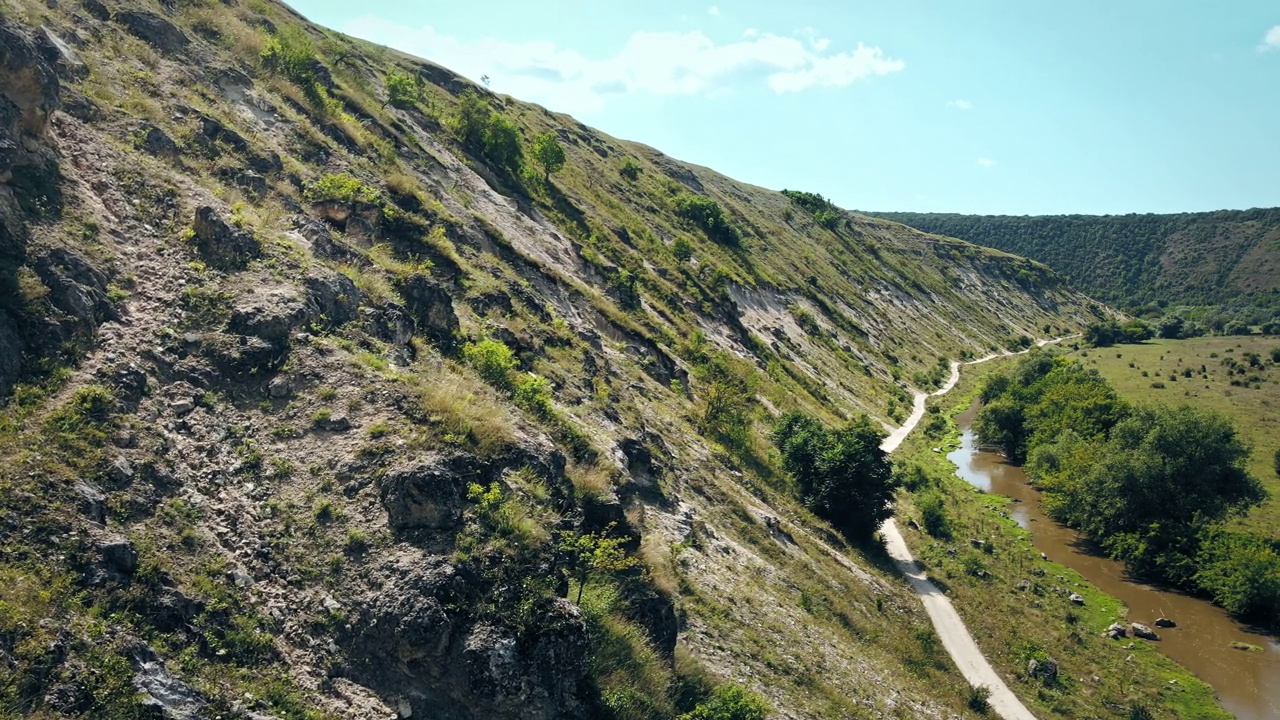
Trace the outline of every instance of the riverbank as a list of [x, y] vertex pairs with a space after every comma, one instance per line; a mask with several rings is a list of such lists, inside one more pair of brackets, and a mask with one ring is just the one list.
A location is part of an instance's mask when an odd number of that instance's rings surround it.
[[[1218, 706], [1213, 689], [1144, 641], [1114, 641], [1099, 637], [1102, 630], [1125, 614], [1123, 604], [1051, 557], [1046, 562], [1033, 547], [1030, 534], [1009, 518], [1009, 500], [979, 492], [954, 475], [954, 466], [933, 449], [956, 443], [959, 435], [951, 420], [946, 438], [929, 438], [923, 433], [908, 435], [897, 452], [899, 461], [919, 466], [925, 479], [915, 493], [901, 492], [898, 524], [912, 552], [949, 596], [982, 651], [1023, 701], [1040, 717], [1061, 713], [1090, 718], [1108, 710], [1123, 718], [1136, 707], [1146, 707], [1155, 717], [1224, 720], [1231, 715]], [[986, 375], [1004, 365], [1003, 361], [966, 367], [954, 391], [945, 396], [928, 399], [949, 419], [968, 407]], [[945, 499], [943, 508], [952, 530], [950, 539], [933, 538], [911, 526], [921, 522], [913, 498], [936, 487]], [[1052, 678], [1043, 669], [1051, 658], [1058, 667]], [[1070, 601], [1072, 592], [1084, 600], [1082, 605]], [[1037, 662], [1035, 676], [1027, 671], [1032, 660]]]
[[[1076, 532], [1048, 518], [1041, 507], [1040, 493], [1029, 485], [1021, 468], [1008, 463], [1000, 454], [978, 450], [974, 433], [969, 427], [979, 405], [975, 403], [955, 419], [961, 434], [961, 447], [946, 455], [964, 480], [985, 491], [1013, 499], [1009, 514], [1018, 524], [1031, 532], [1035, 549], [1078, 572], [1099, 589], [1121, 600], [1128, 609], [1127, 620], [1155, 627], [1157, 618], [1171, 618], [1177, 626], [1158, 629], [1160, 650], [1213, 686], [1223, 706], [1241, 720], [1271, 720], [1280, 716], [1280, 640], [1256, 633], [1207, 600], [1131, 580], [1122, 564], [1093, 551], [1091, 545]], [[1261, 652], [1243, 652], [1236, 647], [1257, 647]]]

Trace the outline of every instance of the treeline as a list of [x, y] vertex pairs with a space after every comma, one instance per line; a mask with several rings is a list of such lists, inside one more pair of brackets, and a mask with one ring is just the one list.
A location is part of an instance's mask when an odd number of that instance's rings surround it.
[[[1248, 251], [1266, 240], [1280, 225], [1280, 208], [1160, 215], [1152, 214], [1112, 216], [1067, 215], [1051, 216], [988, 216], [934, 213], [871, 213], [927, 232], [954, 237], [1038, 260], [1067, 277], [1075, 286], [1100, 299], [1129, 309], [1183, 305], [1216, 306], [1223, 311], [1214, 318], [1224, 324], [1235, 319], [1254, 326], [1275, 318], [1280, 308], [1280, 290], [1273, 289], [1265, 267], [1244, 265]], [[1240, 278], [1259, 280], [1252, 285], [1263, 290], [1247, 290]]]
[[1046, 512], [1053, 518], [1088, 535], [1109, 555], [1124, 562], [1134, 574], [1206, 594], [1234, 614], [1273, 619], [1280, 610], [1280, 547], [1272, 538], [1228, 529], [1227, 522], [1265, 499], [1264, 487], [1244, 470], [1249, 451], [1228, 419], [1219, 414], [1189, 406], [1135, 406], [1123, 401], [1101, 375], [1073, 360], [1038, 353], [1008, 372], [990, 377], [982, 391], [983, 408], [975, 426], [983, 442], [999, 446], [1012, 461], [1021, 463], [1043, 493]]

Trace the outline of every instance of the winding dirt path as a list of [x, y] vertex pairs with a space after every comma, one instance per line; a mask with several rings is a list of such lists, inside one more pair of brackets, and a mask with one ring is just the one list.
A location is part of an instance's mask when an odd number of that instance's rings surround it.
[[[949, 600], [931, 580], [914, 560], [894, 520], [890, 518], [880, 527], [888, 552], [920, 598], [945, 648], [967, 681], [974, 687], [986, 687], [990, 692], [989, 702], [993, 710], [1004, 720], [1037, 720], [1013, 693], [984, 656]], [[919, 392], [914, 397], [913, 412], [902, 426], [894, 431], [882, 442], [881, 449], [888, 453], [894, 451], [918, 424], [925, 414], [928, 393]], [[953, 389], [959, 380], [961, 363], [953, 361], [949, 380], [930, 395], [941, 396]], [[1008, 351], [964, 363], [971, 365], [1002, 357], [1027, 353], [1029, 349], [1016, 353]], [[1037, 341], [1038, 347], [1060, 342], [1068, 337]]]

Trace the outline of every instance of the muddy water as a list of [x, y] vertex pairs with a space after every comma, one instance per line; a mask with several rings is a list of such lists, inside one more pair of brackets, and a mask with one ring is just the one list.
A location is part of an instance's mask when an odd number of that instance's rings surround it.
[[[1020, 467], [1008, 464], [999, 454], [978, 450], [974, 433], [969, 427], [977, 410], [977, 403], [956, 419], [962, 431], [961, 447], [946, 455], [957, 467], [957, 475], [983, 490], [1018, 500], [1008, 507], [1012, 518], [1032, 533], [1034, 545], [1051, 559], [1077, 571], [1095, 586], [1120, 599], [1129, 609], [1129, 620], [1153, 626], [1155, 618], [1166, 617], [1176, 621], [1177, 628], [1156, 628], [1162, 639], [1156, 644], [1163, 652], [1210, 684], [1216, 691], [1224, 707], [1242, 720], [1275, 720], [1280, 718], [1280, 638], [1254, 633], [1213, 604], [1172, 591], [1152, 587], [1129, 579], [1122, 564], [1092, 552], [1090, 545], [1075, 532], [1047, 518], [1041, 508], [1038, 491], [1029, 486]], [[1231, 642], [1241, 642], [1264, 648], [1261, 654], [1230, 648]]]

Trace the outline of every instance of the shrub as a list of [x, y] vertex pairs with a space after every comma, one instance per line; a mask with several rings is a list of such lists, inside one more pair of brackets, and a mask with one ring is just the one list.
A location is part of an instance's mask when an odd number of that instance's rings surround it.
[[315, 83], [315, 66], [318, 62], [314, 44], [306, 32], [299, 27], [290, 25], [271, 37], [261, 52], [260, 58], [264, 67], [273, 72], [279, 73], [300, 86]]
[[1215, 601], [1230, 612], [1261, 617], [1275, 617], [1280, 610], [1280, 552], [1274, 542], [1258, 535], [1233, 532], [1216, 528], [1205, 533], [1197, 561], [1199, 568], [1195, 576], [1196, 583], [1211, 594]]
[[467, 150], [476, 153], [495, 167], [513, 174], [519, 170], [523, 158], [519, 130], [512, 122], [493, 110], [487, 101], [471, 88], [461, 96], [457, 113], [449, 120], [449, 128]]
[[673, 198], [673, 208], [676, 214], [702, 229], [711, 240], [726, 245], [735, 246], [740, 243], [741, 237], [740, 231], [729, 222], [717, 201], [705, 196], [682, 193]]
[[671, 249], [673, 254], [676, 259], [681, 262], [687, 262], [693, 257], [693, 247], [689, 240], [683, 237], [678, 237], [672, 242]]
[[639, 164], [634, 158], [626, 157], [622, 162], [619, 168], [620, 174], [629, 181], [636, 181], [643, 170]]
[[694, 710], [679, 717], [679, 720], [763, 720], [770, 709], [761, 697], [735, 684], [727, 683], [715, 688], [708, 699], [698, 704]]
[[966, 704], [969, 709], [979, 714], [985, 715], [989, 712], [990, 708], [989, 700], [991, 693], [990, 689], [985, 686], [974, 686], [970, 688]]
[[945, 512], [945, 503], [942, 494], [936, 491], [931, 491], [922, 495], [916, 499], [916, 504], [921, 513], [923, 529], [930, 535], [942, 539], [947, 539], [951, 537], [950, 524]]
[[379, 204], [381, 200], [381, 193], [375, 188], [362, 182], [358, 179], [352, 176], [344, 174], [328, 174], [308, 186], [304, 193], [305, 199], [311, 202], [333, 202]]
[[545, 419], [551, 416], [553, 395], [550, 382], [545, 378], [532, 373], [520, 375], [514, 382], [513, 399], [516, 404], [541, 418]]
[[491, 385], [506, 390], [512, 387], [511, 374], [517, 366], [517, 360], [513, 351], [500, 341], [493, 339], [488, 339], [475, 343], [466, 343], [462, 349], [462, 356], [465, 362], [474, 368], [481, 377]]
[[421, 79], [416, 75], [393, 71], [386, 76], [385, 82], [388, 98], [387, 103], [398, 109], [410, 109], [414, 107], [421, 101], [423, 89]]

